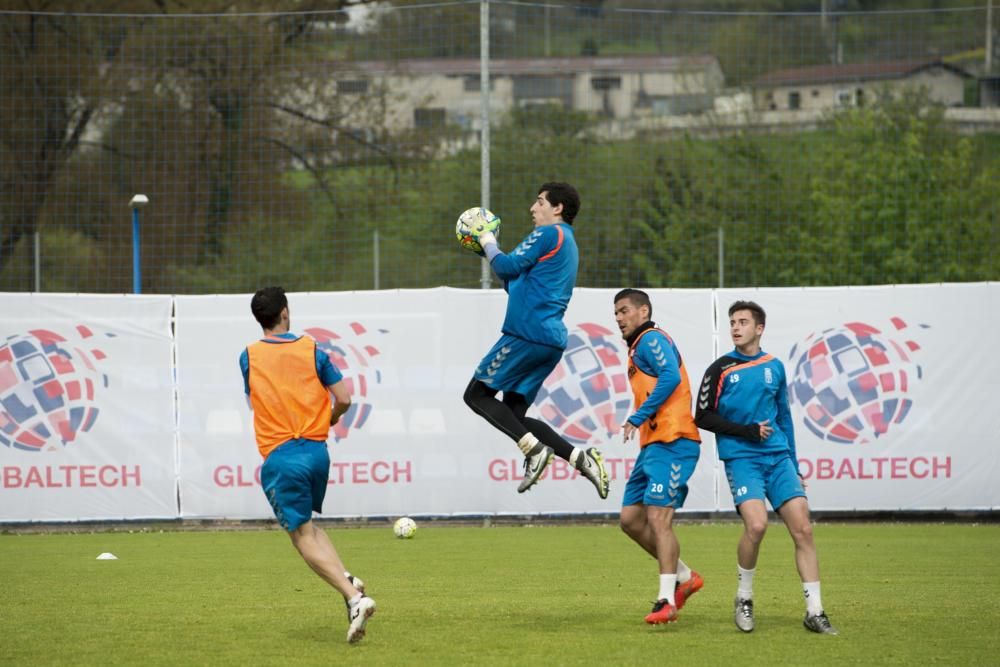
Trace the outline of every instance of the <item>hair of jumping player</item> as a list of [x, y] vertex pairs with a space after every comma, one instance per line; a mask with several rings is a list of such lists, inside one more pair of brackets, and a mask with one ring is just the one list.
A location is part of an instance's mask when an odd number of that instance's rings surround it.
[[562, 205], [563, 209], [560, 217], [563, 221], [572, 225], [581, 205], [580, 195], [572, 185], [564, 182], [546, 182], [538, 189], [538, 194], [545, 192], [547, 201], [553, 206]]
[[266, 330], [273, 329], [281, 322], [281, 311], [289, 305], [283, 287], [277, 286], [261, 288], [254, 295], [251, 302], [251, 312], [262, 328]]
[[632, 288], [625, 288], [618, 292], [614, 298], [614, 304], [620, 300], [628, 298], [634, 307], [647, 306], [650, 318], [652, 317], [653, 308], [649, 296], [643, 291]]
[[728, 312], [729, 316], [732, 317], [733, 313], [742, 310], [749, 310], [752, 314], [755, 325], [765, 325], [766, 321], [766, 314], [763, 308], [753, 301], [748, 301], [738, 300], [731, 305]]

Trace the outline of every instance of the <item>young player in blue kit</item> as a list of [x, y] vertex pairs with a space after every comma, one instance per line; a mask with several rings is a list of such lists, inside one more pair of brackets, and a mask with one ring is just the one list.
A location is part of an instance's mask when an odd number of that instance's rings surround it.
[[635, 410], [623, 426], [624, 440], [629, 441], [633, 434], [638, 434], [640, 451], [625, 489], [620, 516], [622, 530], [657, 561], [659, 574], [659, 595], [645, 621], [651, 624], [669, 623], [677, 620], [677, 613], [689, 597], [702, 588], [703, 579], [680, 560], [680, 547], [672, 526], [675, 511], [683, 506], [688, 490], [687, 481], [693, 473], [700, 455], [700, 436], [691, 412], [692, 397], [687, 373], [679, 351], [673, 340], [651, 320], [652, 305], [646, 292], [625, 288], [614, 297], [615, 320], [629, 348], [628, 377], [634, 396]]
[[[508, 254], [500, 250], [493, 234], [481, 229], [473, 233], [508, 294], [507, 308], [500, 338], [480, 362], [464, 394], [464, 400], [470, 408], [513, 440], [524, 455], [524, 477], [517, 490], [522, 494], [536, 483], [555, 454], [566, 460], [595, 486], [602, 500], [609, 494], [609, 479], [600, 453], [596, 448], [582, 449], [569, 444], [544, 422], [525, 416], [544, 380], [558, 363], [567, 344], [567, 330], [562, 320], [574, 288], [578, 265], [578, 252], [572, 225], [580, 206], [580, 199], [576, 189], [567, 183], [551, 182], [542, 185], [530, 210], [535, 228]], [[495, 398], [498, 391], [503, 393], [502, 401]]]
[[807, 609], [803, 624], [809, 631], [825, 634], [837, 634], [824, 611], [821, 603], [818, 560], [803, 483], [798, 471], [794, 434], [787, 394], [785, 368], [780, 360], [762, 351], [760, 345], [766, 318], [764, 310], [753, 301], [737, 301], [729, 307], [730, 333], [736, 349], [715, 361], [706, 372], [698, 395], [695, 419], [698, 427], [715, 433], [719, 457], [723, 460], [734, 502], [745, 526], [737, 549], [739, 582], [734, 607], [734, 620], [740, 631], [751, 632], [755, 626], [752, 584], [761, 543], [767, 528], [766, 498], [784, 522], [794, 542], [796, 564], [803, 586]]

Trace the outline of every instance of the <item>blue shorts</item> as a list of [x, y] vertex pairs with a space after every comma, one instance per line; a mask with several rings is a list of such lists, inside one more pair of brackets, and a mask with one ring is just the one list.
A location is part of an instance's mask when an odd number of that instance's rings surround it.
[[668, 444], [662, 443], [652, 443], [642, 448], [627, 482], [622, 502], [622, 506], [637, 505], [672, 507], [676, 509], [682, 508], [688, 492], [687, 483], [694, 471], [700, 455], [700, 444], [689, 439], [681, 438]]
[[533, 402], [544, 381], [562, 358], [563, 351], [554, 347], [533, 343], [513, 336], [503, 335], [480, 362], [476, 369], [474, 377], [493, 389], [507, 393], [516, 393], [524, 396], [530, 406]]
[[280, 525], [290, 533], [311, 519], [313, 512], [321, 512], [329, 478], [330, 460], [326, 442], [299, 439], [286, 442], [270, 452], [261, 469], [261, 485]]
[[775, 510], [792, 498], [806, 496], [803, 486], [789, 454], [779, 454], [728, 460], [724, 462], [726, 473], [734, 503], [737, 507], [744, 501], [754, 499], [763, 500], [767, 499]]

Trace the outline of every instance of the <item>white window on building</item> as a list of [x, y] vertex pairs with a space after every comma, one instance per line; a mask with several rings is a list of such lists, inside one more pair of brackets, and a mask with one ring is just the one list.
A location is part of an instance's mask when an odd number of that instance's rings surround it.
[[[474, 92], [478, 93], [480, 90], [481, 77], [478, 75], [468, 75], [464, 77], [463, 88], [465, 92]], [[492, 92], [494, 88], [495, 82], [495, 77], [489, 77], [489, 88]]]
[[573, 77], [567, 76], [554, 76], [521, 75], [513, 77], [513, 97], [516, 104], [521, 107], [544, 104], [555, 103], [564, 108], [572, 108], [573, 94]]
[[853, 91], [849, 89], [840, 89], [835, 92], [835, 104], [839, 107], [849, 107], [854, 105], [854, 98]]
[[616, 90], [621, 88], [621, 77], [614, 76], [606, 77], [591, 77], [591, 86], [593, 90], [598, 91]]
[[369, 85], [369, 81], [364, 79], [358, 79], [354, 80], [339, 80], [337, 83], [337, 92], [340, 94], [363, 94], [368, 92]]
[[414, 111], [414, 126], [417, 128], [442, 128], [445, 126], [446, 116], [445, 108], [416, 108]]
[[788, 108], [791, 110], [797, 110], [801, 108], [801, 94], [797, 91], [790, 91], [788, 94]]

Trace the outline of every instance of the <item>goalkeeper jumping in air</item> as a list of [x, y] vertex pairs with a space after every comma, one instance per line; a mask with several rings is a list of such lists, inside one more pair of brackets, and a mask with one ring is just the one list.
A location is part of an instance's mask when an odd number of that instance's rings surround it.
[[[608, 498], [609, 480], [600, 452], [596, 448], [582, 449], [573, 446], [542, 421], [525, 416], [543, 382], [560, 360], [567, 343], [567, 330], [562, 320], [574, 289], [578, 265], [578, 252], [572, 225], [580, 206], [580, 198], [575, 188], [567, 183], [550, 182], [542, 185], [530, 210], [535, 227], [510, 254], [500, 251], [493, 233], [482, 228], [472, 231], [497, 276], [503, 280], [508, 299], [501, 337], [480, 362], [464, 394], [464, 400], [474, 411], [517, 443], [524, 456], [524, 478], [517, 490], [524, 493], [537, 482], [555, 454], [563, 458], [595, 485], [600, 498]], [[503, 393], [502, 401], [496, 398], [498, 391]]]

